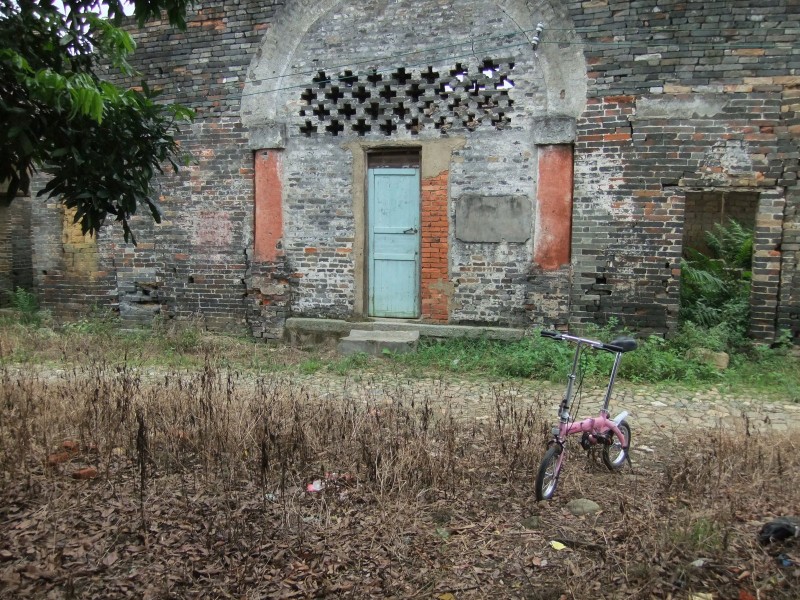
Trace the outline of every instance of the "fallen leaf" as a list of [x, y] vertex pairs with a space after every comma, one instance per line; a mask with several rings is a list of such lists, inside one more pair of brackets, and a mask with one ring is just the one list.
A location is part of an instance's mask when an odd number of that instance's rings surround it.
[[558, 551], [565, 549], [566, 547], [563, 543], [553, 540], [551, 541], [550, 542], [550, 546], [554, 549]]
[[102, 563], [107, 567], [111, 566], [119, 559], [117, 552], [112, 551], [103, 558]]

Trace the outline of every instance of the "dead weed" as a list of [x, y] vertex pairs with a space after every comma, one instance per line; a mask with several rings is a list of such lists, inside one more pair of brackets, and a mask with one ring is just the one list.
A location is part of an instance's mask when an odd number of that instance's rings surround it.
[[[198, 373], [171, 373], [149, 381], [132, 369], [96, 363], [76, 370], [35, 374], [0, 367], [0, 592], [4, 597], [283, 598], [329, 597], [460, 598], [706, 598], [798, 598], [798, 571], [796, 550], [783, 548], [781, 562], [755, 542], [759, 524], [772, 516], [798, 513], [799, 435], [757, 435], [743, 422], [740, 431], [686, 431], [658, 450], [658, 458], [612, 475], [574, 451], [554, 501], [538, 506], [533, 499], [533, 479], [548, 428], [537, 401], [525, 403], [498, 388], [488, 420], [460, 414], [436, 393], [421, 398], [398, 387], [373, 396], [353, 384], [352, 398], [326, 398], [285, 376], [254, 378], [207, 367]], [[602, 512], [575, 518], [564, 506], [581, 495], [599, 502]], [[76, 470], [96, 468], [96, 477], [74, 478]]]

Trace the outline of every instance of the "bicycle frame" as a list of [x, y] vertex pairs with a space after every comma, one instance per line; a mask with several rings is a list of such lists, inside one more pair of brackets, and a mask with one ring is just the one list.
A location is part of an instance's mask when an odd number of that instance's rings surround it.
[[[588, 450], [599, 443], [603, 449], [603, 461], [610, 470], [619, 470], [625, 461], [629, 461], [630, 427], [624, 420], [628, 414], [625, 410], [613, 419], [609, 418], [609, 406], [617, 373], [623, 353], [636, 349], [636, 342], [630, 338], [618, 338], [609, 344], [603, 342], [552, 331], [542, 331], [541, 336], [575, 343], [576, 347], [571, 370], [568, 376], [566, 392], [558, 408], [559, 423], [552, 431], [553, 438], [548, 442], [548, 447], [536, 478], [536, 494], [538, 500], [549, 499], [554, 494], [563, 464], [566, 458], [566, 443], [569, 436], [583, 432], [581, 446]], [[570, 413], [581, 353], [589, 347], [610, 352], [615, 356], [603, 402], [598, 416], [576, 421], [572, 418]], [[611, 458], [611, 447], [617, 441], [620, 452], [615, 458]]]
[[[557, 432], [553, 431], [555, 440], [563, 446], [568, 436], [573, 434], [586, 432], [591, 436], [609, 431], [613, 432], [624, 448], [627, 443], [619, 429], [618, 424], [627, 414], [610, 421], [608, 409], [623, 350], [610, 344], [566, 334], [558, 334], [557, 338], [553, 336], [545, 336], [575, 342], [576, 346], [571, 371], [568, 377], [567, 389], [559, 408], [560, 423]], [[579, 361], [583, 346], [587, 346], [612, 352], [615, 356], [602, 407], [597, 417], [585, 419], [579, 422], [570, 421], [570, 410]]]

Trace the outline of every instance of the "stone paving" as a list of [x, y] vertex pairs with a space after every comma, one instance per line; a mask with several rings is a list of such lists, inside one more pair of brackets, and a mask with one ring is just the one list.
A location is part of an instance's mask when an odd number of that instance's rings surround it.
[[[694, 391], [678, 388], [671, 389], [630, 384], [617, 384], [611, 405], [612, 415], [627, 409], [632, 427], [640, 433], [655, 434], [670, 434], [681, 429], [729, 427], [762, 431], [783, 431], [800, 428], [800, 404], [786, 399], [764, 399], [744, 394], [738, 395], [724, 393], [716, 388]], [[353, 377], [337, 377], [327, 373], [292, 378], [296, 384], [306, 387], [310, 395], [324, 398], [356, 397], [365, 402], [386, 403], [402, 400], [429, 398], [433, 405], [450, 407], [456, 415], [464, 418], [487, 419], [491, 415], [497, 398], [515, 398], [526, 404], [540, 405], [546, 417], [555, 421], [558, 405], [563, 394], [563, 386], [533, 381], [509, 382], [448, 379], [414, 379], [404, 375], [394, 376], [385, 374], [357, 375]], [[593, 388], [581, 390], [579, 417], [591, 416], [599, 410], [605, 388]]]

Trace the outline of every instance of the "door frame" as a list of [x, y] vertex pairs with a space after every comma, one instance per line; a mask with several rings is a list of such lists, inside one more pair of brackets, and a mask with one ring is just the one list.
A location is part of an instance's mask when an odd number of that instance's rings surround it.
[[[418, 173], [418, 183], [420, 187], [417, 193], [417, 222], [421, 224], [421, 153], [419, 148], [380, 148], [367, 151], [364, 181], [366, 193], [365, 197], [364, 258], [364, 291], [365, 295], [364, 314], [370, 318], [396, 318], [394, 317], [375, 317], [371, 312], [370, 292], [372, 288], [370, 262], [373, 250], [370, 246], [371, 232], [371, 217], [369, 213], [370, 200], [369, 193], [369, 174], [372, 169], [383, 168], [399, 168], [416, 169]], [[421, 247], [417, 247], [415, 294], [414, 304], [416, 315], [412, 317], [395, 317], [400, 318], [418, 319], [421, 313]], [[421, 238], [418, 238], [418, 244], [421, 244]]]
[[352, 235], [353, 277], [354, 288], [352, 317], [356, 319], [368, 319], [367, 255], [366, 250], [367, 222], [368, 156], [398, 152], [415, 153], [419, 155], [419, 164], [421, 181], [450, 169], [454, 152], [463, 148], [466, 144], [465, 137], [453, 135], [447, 138], [439, 139], [399, 140], [388, 143], [384, 141], [352, 140], [343, 143], [341, 147], [351, 152], [352, 186], [352, 210], [354, 227]]

